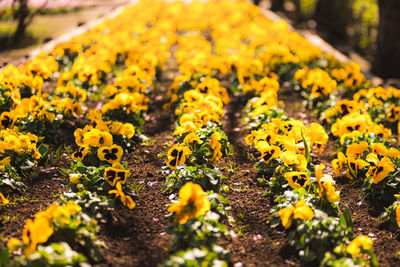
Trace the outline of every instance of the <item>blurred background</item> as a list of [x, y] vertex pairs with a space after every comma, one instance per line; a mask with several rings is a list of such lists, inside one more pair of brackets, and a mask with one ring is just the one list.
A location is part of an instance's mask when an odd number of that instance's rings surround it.
[[277, 13], [291, 23], [297, 29], [315, 32], [337, 49], [360, 64], [362, 69], [370, 71], [383, 78], [400, 78], [400, 0], [266, 0], [262, 1], [258, 0], [252, 2], [262, 8], [267, 8]]
[[[400, 60], [400, 0], [253, 0], [254, 5], [259, 5], [261, 9], [269, 9], [285, 19], [300, 31], [310, 31], [316, 33], [341, 52], [359, 63], [364, 70], [372, 72], [383, 78], [400, 78], [400, 68], [398, 64]], [[31, 48], [53, 39], [74, 28], [96, 18], [102, 17], [119, 6], [128, 4], [130, 0], [0, 0], [0, 67], [11, 59], [27, 54]]]

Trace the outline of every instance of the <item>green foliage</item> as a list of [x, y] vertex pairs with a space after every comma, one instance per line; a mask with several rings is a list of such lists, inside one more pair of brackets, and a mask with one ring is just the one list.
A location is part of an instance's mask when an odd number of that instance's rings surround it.
[[288, 235], [289, 243], [292, 246], [299, 252], [300, 259], [306, 262], [310, 262], [316, 259], [321, 261], [326, 251], [332, 251], [335, 247], [344, 242], [351, 240], [353, 236], [351, 218], [347, 215], [340, 215], [339, 219], [336, 217], [331, 217], [321, 210], [315, 209], [314, 211], [315, 215], [311, 220], [303, 221], [298, 221], [296, 226], [294, 226]]
[[228, 262], [227, 264], [229, 252], [222, 247], [217, 245], [213, 245], [213, 247], [209, 248], [205, 247], [195, 248], [190, 248], [186, 250], [182, 250], [172, 255], [163, 263], [159, 266], [168, 267], [213, 267], [211, 266], [228, 267]]
[[377, 29], [379, 22], [379, 9], [378, 5], [377, 0], [353, 0], [352, 8], [353, 14], [356, 24], [356, 28], [355, 37], [358, 47], [367, 52], [370, 51], [372, 46], [376, 42]]
[[82, 211], [99, 222], [102, 223], [106, 223], [111, 216], [110, 211], [114, 209], [115, 204], [113, 199], [109, 199], [105, 196], [99, 195], [95, 192], [91, 192], [86, 190], [82, 190], [76, 193], [72, 192], [68, 193], [64, 193], [60, 200], [60, 204], [66, 203], [70, 200], [82, 207]]
[[198, 184], [200, 184], [205, 191], [211, 190], [217, 193], [221, 184], [221, 180], [225, 178], [220, 172], [218, 168], [210, 168], [205, 165], [187, 166], [181, 165], [175, 170], [164, 170], [165, 173], [170, 174], [166, 177], [166, 181], [163, 187], [163, 191], [165, 191], [169, 193], [178, 192], [181, 187], [188, 182], [192, 182]]
[[[204, 247], [211, 248], [218, 243], [218, 239], [228, 235], [229, 233], [225, 225], [224, 225], [219, 222], [221, 216], [216, 213], [210, 211], [207, 214], [196, 219], [192, 219], [188, 220], [185, 224], [174, 223], [171, 227], [167, 229], [167, 232], [171, 234], [172, 238], [172, 244], [170, 248], [170, 252], [175, 252], [189, 248], [195, 248]], [[226, 252], [224, 250], [220, 252]]]
[[29, 266], [33, 267], [48, 266], [54, 267], [69, 266], [89, 266], [82, 263], [87, 262], [87, 258], [83, 255], [73, 250], [68, 243], [62, 242], [58, 243], [52, 243], [46, 246], [39, 245], [37, 249], [29, 258], [21, 257], [17, 258], [13, 264], [15, 266]]

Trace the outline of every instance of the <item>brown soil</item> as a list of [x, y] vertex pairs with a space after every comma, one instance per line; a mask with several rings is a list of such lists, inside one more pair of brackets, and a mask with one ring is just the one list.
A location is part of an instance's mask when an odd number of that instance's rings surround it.
[[33, 178], [24, 181], [28, 188], [24, 193], [13, 193], [9, 204], [0, 206], [0, 240], [1, 238], [0, 245], [5, 245], [7, 240], [11, 237], [20, 238], [27, 218], [32, 218], [35, 213], [45, 209], [59, 198], [62, 193], [68, 190], [68, 184], [69, 182], [67, 178], [58, 173], [57, 168], [47, 171], [43, 171]]

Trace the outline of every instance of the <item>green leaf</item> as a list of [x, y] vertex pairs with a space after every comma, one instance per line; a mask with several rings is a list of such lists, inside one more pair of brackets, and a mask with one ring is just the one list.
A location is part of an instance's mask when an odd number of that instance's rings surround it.
[[61, 155], [62, 149], [63, 151], [64, 144], [60, 145], [59, 147], [56, 151], [55, 155], [56, 163], [60, 161]]
[[38, 148], [38, 152], [43, 156], [41, 157], [46, 157], [49, 151], [48, 145], [44, 144], [41, 144]]
[[345, 217], [347, 227], [351, 227], [351, 229], [353, 228], [353, 224], [350, 212], [349, 211], [347, 207], [344, 213], [344, 219]]

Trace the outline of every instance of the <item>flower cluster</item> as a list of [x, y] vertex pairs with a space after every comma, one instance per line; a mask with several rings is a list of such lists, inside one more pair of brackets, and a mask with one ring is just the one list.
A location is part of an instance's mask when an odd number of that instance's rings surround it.
[[[16, 258], [14, 263], [24, 263], [29, 265], [29, 262], [40, 264], [44, 264], [47, 262], [45, 251], [52, 247], [62, 245], [63, 249], [61, 254], [70, 253], [68, 264], [76, 264], [79, 262], [84, 262], [90, 259], [98, 262], [101, 258], [100, 250], [101, 243], [96, 240], [95, 234], [98, 230], [97, 221], [92, 219], [87, 215], [82, 212], [82, 208], [70, 200], [66, 203], [61, 205], [56, 202], [43, 211], [36, 213], [34, 219], [27, 219], [22, 234], [22, 242], [15, 238], [11, 238], [8, 243], [9, 252], [13, 252], [21, 248], [25, 254]], [[84, 255], [75, 251], [71, 248], [78, 248], [83, 245], [88, 253]], [[66, 244], [64, 240], [68, 240]]]

